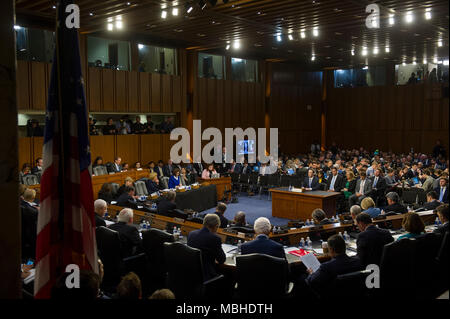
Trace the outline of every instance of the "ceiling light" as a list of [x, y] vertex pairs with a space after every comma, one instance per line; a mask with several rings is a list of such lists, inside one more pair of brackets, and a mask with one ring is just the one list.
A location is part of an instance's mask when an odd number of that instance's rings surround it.
[[52, 9], [56, 9], [56, 6], [54, 5], [53, 4]]
[[402, 66], [406, 66], [406, 63], [404, 62], [403, 61]]
[[289, 40], [293, 40], [293, 37], [290, 33], [288, 36]]
[[413, 18], [413, 14], [410, 10], [410, 12], [407, 12], [405, 17], [405, 21], [408, 23], [411, 23], [413, 21], [414, 17]]
[[141, 50], [145, 47], [144, 46], [143, 44], [138, 44], [138, 49]]
[[107, 25], [107, 29], [108, 31], [112, 31], [113, 29], [113, 24], [112, 23], [108, 23]]
[[438, 40], [438, 47], [442, 47], [443, 45], [443, 44], [442, 40]]
[[374, 55], [377, 55], [379, 51], [378, 47], [374, 47], [373, 52]]
[[390, 47], [388, 46], [385, 47], [385, 52], [388, 53], [390, 52]]
[[365, 56], [367, 55], [367, 48], [365, 47], [363, 47], [362, 51], [362, 55]]
[[190, 4], [187, 10], [187, 13], [190, 13], [193, 9], [193, 8]]
[[22, 27], [18, 25], [14, 25], [14, 30], [20, 30], [21, 28]]
[[277, 36], [277, 41], [280, 42], [282, 41], [281, 33], [278, 33]]
[[415, 60], [414, 60], [412, 64], [415, 65], [417, 64]]
[[235, 40], [233, 44], [234, 49], [239, 49], [240, 48], [240, 44], [239, 40]]
[[433, 63], [436, 64], [438, 63], [438, 61], [437, 57], [434, 57], [433, 59]]
[[425, 57], [423, 60], [423, 64], [427, 64], [427, 59]]
[[202, 0], [200, 0], [199, 5], [202, 10], [206, 7], [206, 2], [205, 2]]
[[368, 66], [365, 66], [361, 69], [365, 70], [368, 70]]
[[302, 30], [300, 33], [302, 39], [304, 39], [306, 37], [305, 30]]
[[229, 50], [230, 49], [230, 45], [228, 43], [226, 46], [226, 50]]
[[354, 49], [351, 50], [351, 55], [354, 56], [355, 54]]
[[317, 37], [319, 34], [318, 27], [314, 27], [313, 30], [313, 36]]
[[130, 6], [132, 4], [129, 2], [127, 2], [127, 5]]
[[116, 21], [116, 28], [118, 29], [122, 29], [123, 27], [123, 22], [121, 20], [117, 20], [119, 21]]
[[91, 12], [88, 14], [91, 16], [95, 15]]
[[166, 19], [167, 15], [167, 11], [163, 10], [161, 13], [161, 17], [162, 19]]
[[448, 66], [449, 66], [449, 60], [444, 60], [443, 63], [443, 65]]
[[172, 11], [172, 15], [174, 16], [178, 16], [178, 8], [173, 8]]
[[427, 20], [431, 19], [431, 8], [427, 8], [425, 14], [425, 19]]
[[315, 55], [312, 55], [311, 60], [312, 61], [316, 60], [315, 59]]
[[389, 25], [393, 25], [395, 24], [395, 20], [394, 16], [396, 15], [393, 14], [389, 14], [389, 20], [388, 18], [389, 24]]

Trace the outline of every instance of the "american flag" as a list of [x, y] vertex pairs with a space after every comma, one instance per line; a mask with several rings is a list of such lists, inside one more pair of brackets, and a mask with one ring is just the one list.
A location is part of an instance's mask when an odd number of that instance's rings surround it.
[[89, 145], [87, 114], [80, 60], [77, 28], [70, 29], [66, 27], [66, 16], [70, 14], [65, 12], [65, 7], [73, 1], [60, 0], [57, 7], [56, 48], [53, 62], [47, 107], [43, 151], [43, 172], [41, 180], [41, 208], [38, 218], [36, 254], [35, 298], [49, 298], [52, 287], [58, 277], [64, 273], [67, 265], [76, 264], [82, 269], [89, 269], [98, 273], [92, 184], [91, 177], [91, 159]]

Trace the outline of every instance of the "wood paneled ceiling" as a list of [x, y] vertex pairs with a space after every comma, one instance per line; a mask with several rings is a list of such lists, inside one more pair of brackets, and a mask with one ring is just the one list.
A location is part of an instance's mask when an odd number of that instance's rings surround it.
[[[372, 1], [356, 0], [231, 0], [224, 3], [220, 0], [213, 6], [206, 0], [207, 5], [203, 10], [198, 6], [199, 0], [185, 0], [172, 1], [162, 0], [132, 0], [128, 1], [108, 0], [78, 0], [81, 13], [81, 32], [89, 34], [106, 34], [107, 18], [121, 15], [124, 25], [123, 31], [111, 32], [116, 36], [124, 38], [139, 38], [151, 43], [153, 39], [166, 40], [174, 45], [196, 50], [207, 51], [241, 57], [258, 57], [268, 59], [299, 62], [311, 68], [356, 66], [362, 64], [383, 64], [387, 61], [397, 63], [412, 63], [414, 59], [420, 64], [425, 57], [431, 62], [436, 55], [439, 59], [448, 58], [449, 5], [447, 0], [431, 0], [427, 1], [409, 0]], [[20, 23], [47, 26], [51, 25], [55, 14], [54, 5], [56, 1], [42, 0], [16, 0], [16, 10], [17, 18]], [[380, 6], [380, 29], [368, 29], [365, 24], [366, 16], [366, 6], [372, 2]], [[413, 22], [405, 23], [406, 12], [413, 12]], [[389, 14], [395, 14], [395, 25], [388, 25]], [[425, 19], [425, 11], [428, 7], [431, 11], [431, 19]], [[232, 44], [238, 39], [241, 47], [236, 51]], [[163, 19], [160, 15], [164, 7], [167, 12], [167, 18]], [[193, 10], [188, 14], [186, 10], [188, 4], [193, 4]], [[172, 8], [178, 8], [178, 16], [172, 16]], [[318, 36], [314, 38], [312, 30], [316, 26], [318, 31]], [[231, 41], [231, 48], [226, 51], [227, 41]], [[367, 55], [362, 55], [363, 47], [367, 47]], [[301, 30], [305, 31], [305, 38], [301, 38]], [[281, 41], [277, 41], [277, 34], [281, 35]], [[374, 47], [378, 47], [378, 53], [374, 54]], [[389, 52], [385, 52], [385, 46], [389, 46]], [[311, 55], [315, 55], [315, 60], [311, 61]], [[438, 46], [440, 39], [443, 46]]]

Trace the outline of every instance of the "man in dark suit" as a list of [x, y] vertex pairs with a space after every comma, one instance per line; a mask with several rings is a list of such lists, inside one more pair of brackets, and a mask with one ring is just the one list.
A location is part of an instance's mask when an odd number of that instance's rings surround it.
[[219, 202], [216, 208], [215, 214], [219, 216], [220, 220], [220, 228], [225, 228], [228, 226], [229, 222], [227, 218], [223, 216], [227, 208], [227, 206], [225, 203]]
[[448, 196], [448, 185], [447, 187], [448, 182], [446, 178], [441, 177], [439, 181], [439, 187], [434, 190], [439, 197], [438, 198], [439, 202], [444, 203], [449, 203]]
[[436, 208], [436, 210], [438, 217], [442, 224], [438, 228], [434, 230], [435, 233], [439, 233], [443, 235], [450, 230], [449, 225], [449, 205], [447, 204], [443, 204]]
[[387, 183], [385, 179], [381, 174], [381, 170], [378, 168], [374, 170], [374, 175], [371, 180], [372, 180], [372, 190], [370, 195], [376, 204], [377, 204], [379, 199], [384, 199], [384, 195], [387, 188]]
[[132, 209], [128, 208], [123, 208], [120, 212], [118, 216], [118, 223], [110, 225], [109, 228], [118, 232], [120, 237], [121, 243], [121, 253], [123, 258], [134, 255], [138, 253], [142, 250], [142, 242], [137, 228], [133, 224], [133, 213]]
[[349, 197], [349, 201], [350, 207], [356, 204], [360, 204], [363, 199], [368, 196], [369, 196], [372, 190], [372, 183], [370, 179], [366, 178], [366, 173], [364, 169], [359, 170], [359, 178], [356, 184], [355, 190], [355, 194], [354, 194]]
[[95, 220], [96, 226], [97, 227], [103, 226], [106, 227], [106, 223], [104, 219], [104, 216], [107, 210], [107, 205], [106, 201], [102, 200], [103, 199], [98, 199], [94, 201]]
[[399, 203], [400, 199], [399, 200], [399, 195], [395, 192], [390, 192], [386, 195], [387, 203], [389, 204], [382, 209], [385, 213], [394, 212], [400, 214], [404, 214], [408, 212], [407, 208], [403, 205]]
[[307, 190], [315, 190], [319, 189], [320, 185], [319, 186], [319, 181], [317, 177], [315, 174], [313, 169], [309, 169], [308, 172], [308, 176], [304, 179], [303, 184], [303, 188], [305, 188]]
[[164, 176], [169, 177], [171, 177], [173, 174], [173, 170], [175, 167], [171, 159], [169, 159], [167, 165], [163, 167]]
[[122, 165], [120, 165], [121, 161], [121, 158], [119, 157], [115, 157], [114, 159], [114, 163], [112, 165], [112, 170], [114, 173], [118, 173], [122, 171]]
[[318, 270], [314, 272], [310, 269], [306, 270], [310, 275], [305, 279], [307, 284], [320, 295], [326, 292], [338, 275], [349, 273], [362, 270], [361, 262], [357, 256], [349, 257], [346, 253], [346, 244], [342, 236], [336, 234], [328, 238], [328, 254], [332, 259], [321, 264]]
[[373, 224], [370, 216], [366, 213], [361, 213], [356, 216], [356, 223], [358, 227], [361, 232], [358, 236], [357, 241], [357, 254], [360, 259], [363, 266], [366, 266], [370, 264], [380, 264], [382, 254], [384, 246], [389, 243], [394, 241], [394, 239], [388, 230], [383, 229], [379, 228]]
[[154, 172], [156, 172], [159, 179], [160, 178], [164, 176], [164, 163], [161, 159], [160, 161], [159, 159], [158, 164], [154, 169]]
[[176, 203], [175, 205], [176, 193], [173, 191], [169, 191], [166, 195], [165, 197], [167, 198], [163, 199], [157, 203], [157, 210], [158, 214], [166, 216], [170, 216], [169, 215], [170, 212], [177, 208]]
[[340, 174], [338, 174], [338, 170], [334, 165], [331, 169], [331, 175], [328, 177], [327, 182], [327, 187], [326, 185], [327, 191], [329, 191], [340, 192], [345, 185], [344, 177]]
[[117, 205], [119, 206], [132, 208], [136, 208], [137, 206], [137, 202], [136, 200], [137, 196], [135, 196], [135, 188], [132, 186], [127, 186], [125, 189], [124, 193], [121, 194], [117, 199]]
[[34, 174], [38, 175], [42, 175], [43, 165], [43, 159], [41, 158], [37, 158], [35, 162], [36, 162], [36, 166], [32, 168], [31, 173]]
[[442, 204], [438, 201], [438, 196], [435, 191], [429, 191], [426, 196], [427, 200], [426, 204], [425, 202], [422, 208], [426, 210], [433, 210]]
[[204, 169], [203, 165], [202, 164], [200, 159], [199, 158], [197, 163], [196, 161], [193, 165], [194, 169], [195, 170], [197, 175], [200, 176], [201, 176]]
[[222, 243], [220, 237], [217, 236], [216, 233], [220, 225], [220, 220], [218, 216], [214, 214], [208, 214], [204, 217], [203, 224], [203, 228], [198, 230], [192, 231], [188, 234], [187, 245], [194, 248], [200, 249], [202, 253], [202, 257], [204, 274], [204, 280], [208, 280], [215, 277], [217, 275], [217, 271], [215, 267], [216, 261], [218, 264], [222, 264], [226, 261], [226, 256], [222, 248]]
[[254, 227], [256, 238], [249, 242], [242, 244], [241, 249], [241, 255], [255, 253], [264, 254], [280, 258], [286, 258], [284, 250], [282, 245], [268, 238], [268, 236], [271, 230], [271, 225], [269, 220], [265, 217], [261, 217], [255, 220]]
[[36, 194], [36, 191], [32, 189], [26, 189], [23, 195], [23, 199], [20, 206], [21, 208], [22, 224], [21, 222], [22, 230], [22, 258], [25, 259], [32, 258], [30, 259], [35, 259], [35, 252], [37, 228], [38, 210], [34, 202]]

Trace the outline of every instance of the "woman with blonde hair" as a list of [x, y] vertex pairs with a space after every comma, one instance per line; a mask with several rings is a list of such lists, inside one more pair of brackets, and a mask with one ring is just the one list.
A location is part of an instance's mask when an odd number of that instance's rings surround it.
[[374, 218], [381, 214], [381, 213], [380, 209], [375, 207], [375, 203], [371, 197], [365, 197], [361, 202], [361, 207], [363, 211], [363, 212], [369, 214], [371, 218]]

